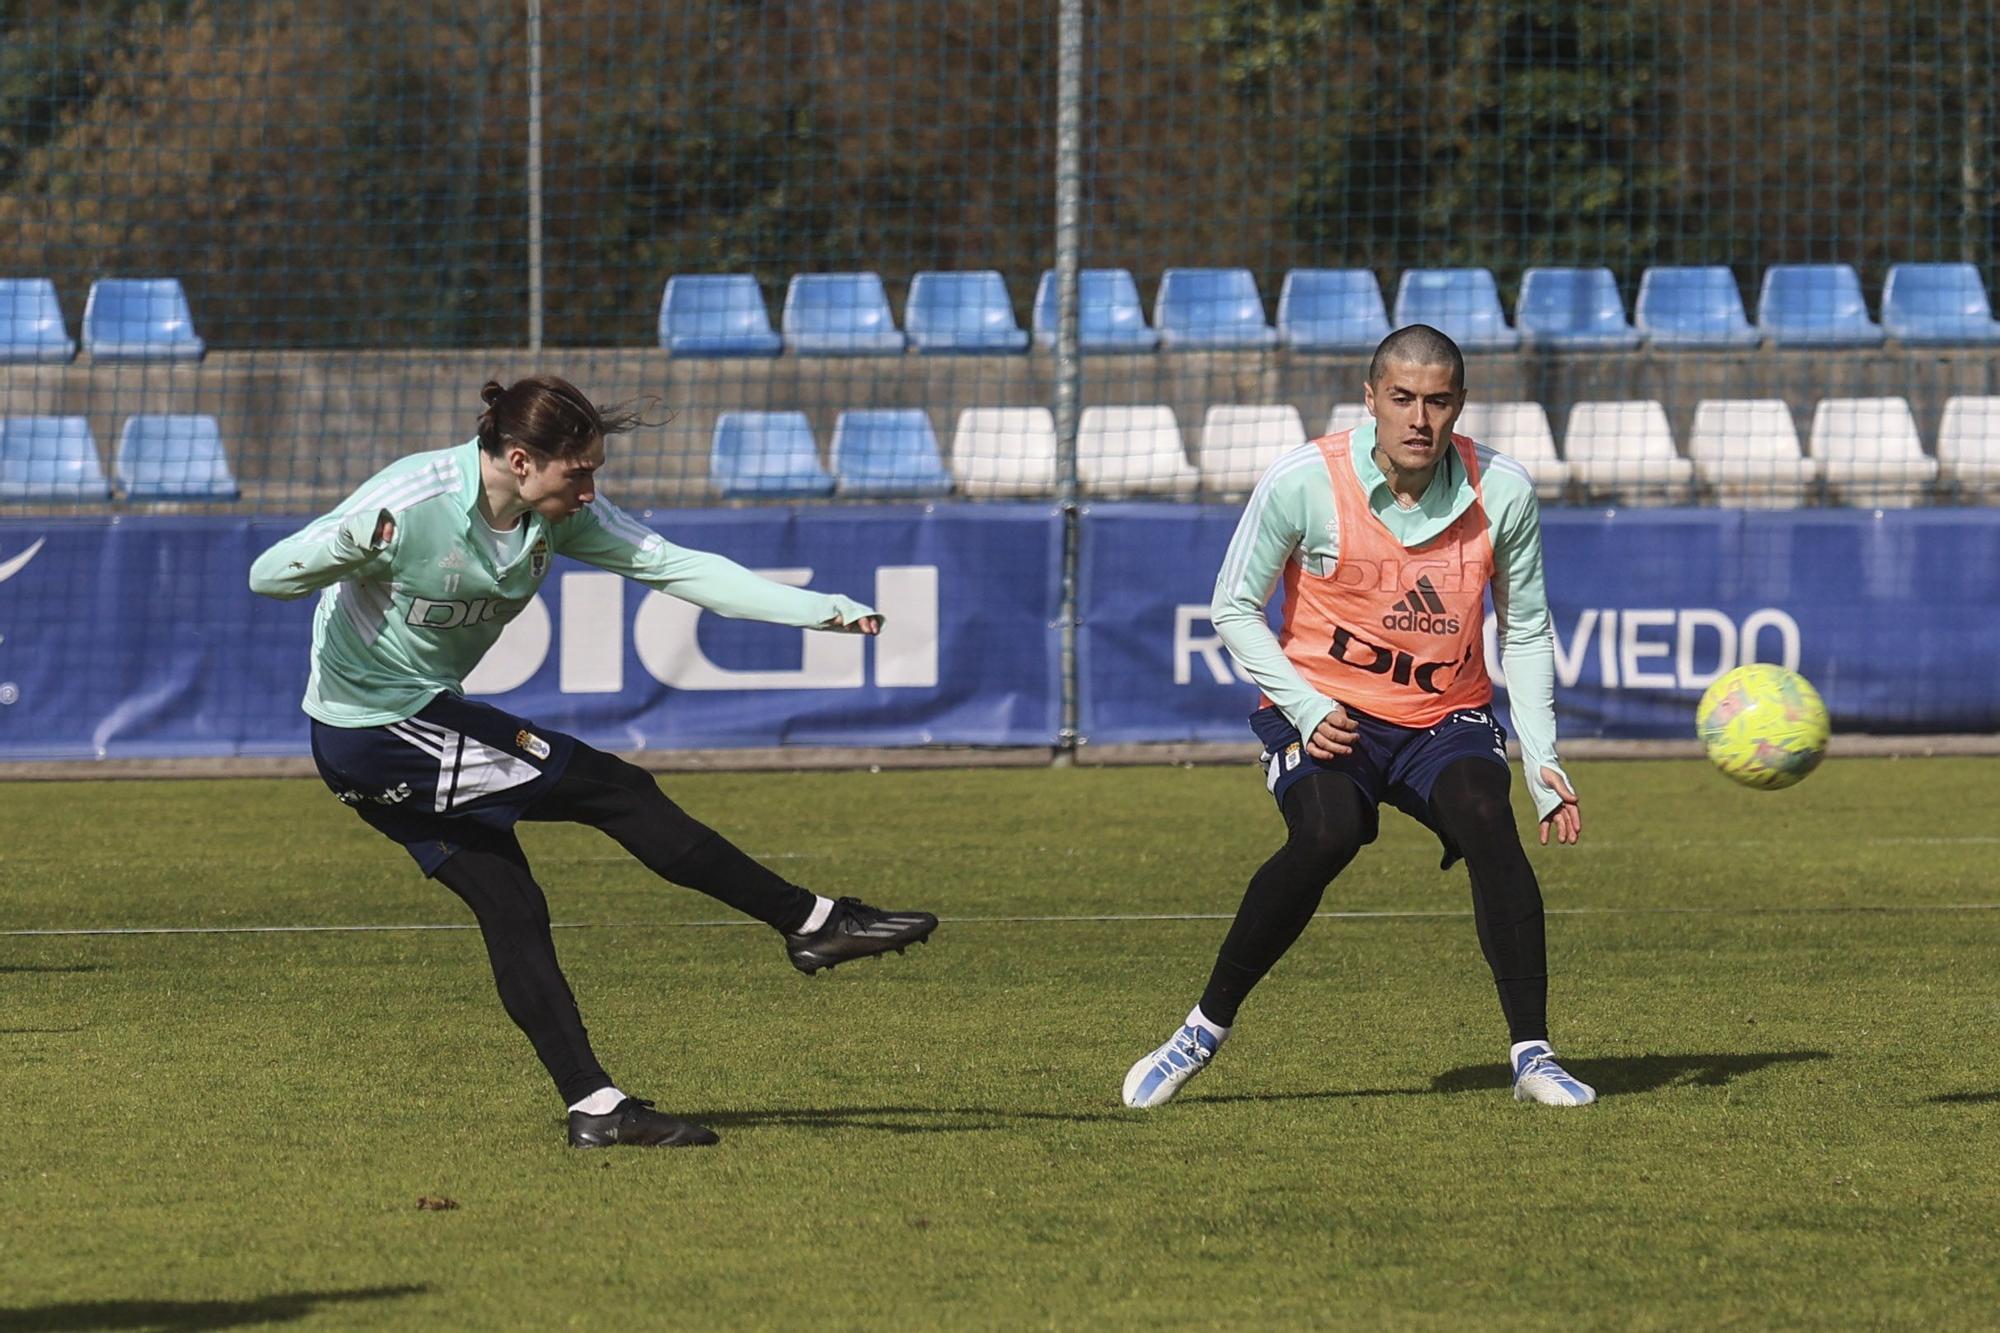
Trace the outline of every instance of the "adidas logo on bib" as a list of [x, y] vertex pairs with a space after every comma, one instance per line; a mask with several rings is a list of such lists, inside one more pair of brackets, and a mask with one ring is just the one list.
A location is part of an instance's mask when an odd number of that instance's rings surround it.
[[1381, 623], [1385, 629], [1419, 632], [1436, 635], [1458, 634], [1461, 627], [1460, 619], [1445, 614], [1445, 606], [1427, 575], [1420, 576], [1413, 590], [1387, 614], [1382, 617]]

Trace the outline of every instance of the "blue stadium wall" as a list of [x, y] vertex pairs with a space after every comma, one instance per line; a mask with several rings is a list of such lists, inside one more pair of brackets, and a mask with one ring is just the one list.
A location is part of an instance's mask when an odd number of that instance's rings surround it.
[[[1061, 514], [1046, 503], [643, 512], [641, 518], [676, 542], [724, 553], [779, 579], [871, 600], [890, 617], [885, 635], [872, 641], [725, 620], [587, 567], [561, 562], [467, 685], [470, 692], [611, 749], [681, 749], [782, 746], [1054, 745], [1061, 722]], [[1564, 737], [1685, 738], [1699, 691], [1724, 669], [1752, 659], [1793, 665], [1816, 682], [1844, 732], [1981, 734], [2000, 725], [2000, 509], [1932, 508], [1902, 511], [1558, 510], [1543, 514]], [[215, 516], [0, 518], [0, 759], [306, 754], [308, 733], [300, 710], [312, 601], [279, 604], [251, 595], [244, 580], [251, 558], [299, 520]], [[1241, 740], [1257, 691], [1238, 678], [1208, 619], [1209, 589], [1239, 510], [1225, 505], [1091, 504], [1082, 525], [1078, 682], [1081, 735], [1097, 743]]]

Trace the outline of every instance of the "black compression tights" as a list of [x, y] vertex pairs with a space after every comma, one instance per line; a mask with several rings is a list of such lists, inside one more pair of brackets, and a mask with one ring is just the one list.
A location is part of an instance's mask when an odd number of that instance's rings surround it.
[[612, 1083], [595, 1056], [569, 986], [557, 962], [545, 895], [534, 879], [517, 840], [505, 833], [474, 847], [462, 847], [443, 863], [435, 877], [467, 903], [479, 923], [504, 1009], [527, 1036], [568, 1106]]
[[[1546, 1038], [1546, 961], [1542, 903], [1539, 888], [1512, 821], [1506, 769], [1482, 759], [1469, 758], [1450, 765], [1439, 778], [1431, 794], [1434, 817], [1464, 855], [1470, 873], [1477, 933], [1496, 986], [1513, 1042]], [[1287, 792], [1282, 807], [1288, 830], [1287, 842], [1254, 874], [1222, 947], [1200, 1004], [1204, 1015], [1221, 1026], [1231, 1025], [1244, 998], [1298, 938], [1319, 907], [1326, 886], [1349, 864], [1367, 836], [1367, 813], [1359, 790], [1343, 776], [1322, 773], [1298, 782]]]
[[[581, 822], [603, 830], [663, 879], [698, 890], [784, 932], [798, 929], [811, 913], [816, 898], [762, 866], [667, 799], [647, 772], [603, 752], [580, 744], [562, 778], [525, 813], [528, 820]], [[568, 1105], [611, 1083], [593, 1054], [573, 996], [555, 955], [546, 900], [516, 839], [511, 833], [489, 836], [452, 854], [435, 876], [469, 905], [480, 925], [504, 1008], [528, 1037]]]
[[751, 917], [783, 931], [795, 931], [811, 914], [816, 898], [755, 861], [707, 826], [692, 818], [662, 792], [650, 773], [610, 754], [579, 744], [561, 780], [525, 813], [526, 820], [579, 822], [601, 829], [656, 874], [673, 883], [698, 890]]

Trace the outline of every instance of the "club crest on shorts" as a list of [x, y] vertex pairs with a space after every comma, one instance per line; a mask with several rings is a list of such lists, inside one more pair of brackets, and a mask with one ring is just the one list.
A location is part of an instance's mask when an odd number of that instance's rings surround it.
[[532, 577], [539, 578], [545, 575], [549, 562], [549, 549], [546, 537], [536, 539], [530, 554], [530, 565]]
[[546, 741], [523, 728], [516, 733], [515, 742], [518, 749], [541, 760], [548, 760], [552, 750]]
[[1284, 752], [1284, 767], [1288, 772], [1296, 769], [1300, 765], [1302, 754], [1302, 746], [1298, 741], [1288, 744]]

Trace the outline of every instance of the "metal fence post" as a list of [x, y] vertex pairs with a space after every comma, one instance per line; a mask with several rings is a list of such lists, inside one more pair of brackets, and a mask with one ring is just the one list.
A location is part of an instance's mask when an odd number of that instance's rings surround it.
[[540, 0], [527, 0], [528, 92], [527, 203], [528, 285], [528, 344], [531, 351], [540, 351], [544, 338], [544, 292], [542, 144], [542, 33]]
[[1077, 441], [1082, 369], [1078, 331], [1081, 208], [1082, 68], [1084, 57], [1083, 0], [1062, 0], [1059, 12], [1055, 256], [1059, 320], [1055, 347], [1054, 414], [1057, 435], [1059, 499], [1064, 517], [1061, 623], [1061, 720], [1054, 762], [1071, 763], [1080, 740], [1078, 724], [1078, 571], [1081, 517], [1079, 499]]

